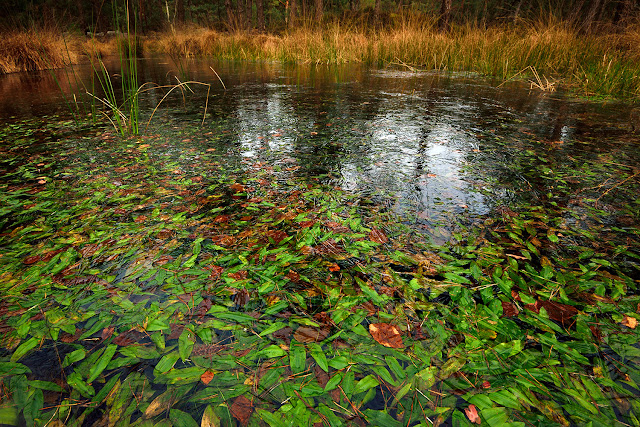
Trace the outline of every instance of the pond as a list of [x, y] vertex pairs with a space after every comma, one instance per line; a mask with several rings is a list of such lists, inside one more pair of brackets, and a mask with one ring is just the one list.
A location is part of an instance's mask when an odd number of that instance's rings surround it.
[[[95, 124], [86, 115], [74, 122], [68, 108], [89, 111], [103, 95], [88, 64], [63, 71], [0, 76], [0, 187], [3, 191], [0, 219], [2, 294], [0, 329], [6, 334], [0, 354], [0, 384], [6, 391], [0, 412], [12, 424], [43, 424], [52, 419], [83, 425], [98, 423], [268, 425], [350, 424], [397, 425], [463, 424], [481, 420], [489, 425], [636, 422], [640, 353], [636, 328], [640, 298], [635, 297], [640, 276], [639, 201], [640, 137], [630, 130], [628, 105], [578, 100], [565, 93], [537, 91], [526, 82], [499, 82], [463, 73], [442, 74], [397, 66], [382, 68], [161, 59], [138, 60], [139, 83], [152, 82], [141, 94], [142, 136], [121, 137], [102, 113]], [[114, 87], [121, 85], [118, 64], [108, 64]], [[205, 83], [179, 87], [164, 98], [171, 84], [189, 81]]]

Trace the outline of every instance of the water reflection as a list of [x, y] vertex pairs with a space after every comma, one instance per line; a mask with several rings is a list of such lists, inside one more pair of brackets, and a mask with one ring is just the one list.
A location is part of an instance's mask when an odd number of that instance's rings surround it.
[[[533, 182], [510, 165], [521, 151], [540, 150], [531, 141], [548, 142], [548, 149], [541, 153], [549, 162], [548, 167], [565, 164], [576, 156], [590, 157], [610, 148], [602, 142], [596, 145], [583, 142], [604, 134], [631, 139], [616, 106], [607, 107], [568, 100], [559, 95], [529, 91], [525, 85], [510, 84], [500, 87], [475, 77], [391, 70], [370, 70], [358, 65], [330, 68], [263, 63], [241, 64], [231, 62], [189, 61], [177, 64], [169, 60], [140, 60], [141, 82], [152, 81], [161, 86], [189, 79], [212, 84], [207, 102], [206, 89], [194, 86], [195, 95], [176, 92], [164, 101], [154, 120], [169, 121], [177, 129], [182, 122], [200, 122], [206, 104], [208, 115], [202, 134], [210, 135], [231, 156], [238, 156], [238, 164], [255, 164], [259, 162], [278, 167], [281, 179], [292, 173], [316, 179], [320, 175], [327, 183], [382, 200], [416, 225], [429, 230], [436, 225], [449, 224], [461, 217], [471, 218], [489, 213], [491, 209], [525, 193], [538, 197], [547, 191], [545, 180]], [[0, 76], [1, 117], [40, 115], [64, 111], [59, 84], [70, 100], [74, 92], [78, 98], [91, 81], [92, 69], [85, 65], [74, 70], [80, 85], [68, 78], [69, 70], [49, 72]], [[157, 88], [144, 93], [143, 103], [147, 116], [163, 97], [167, 89]], [[636, 151], [628, 160], [632, 166], [640, 164]], [[108, 64], [112, 74], [117, 74], [117, 64]], [[214, 68], [224, 82], [224, 88], [210, 67]], [[598, 117], [599, 128], [591, 124], [592, 117]], [[521, 170], [539, 166], [522, 163]]]

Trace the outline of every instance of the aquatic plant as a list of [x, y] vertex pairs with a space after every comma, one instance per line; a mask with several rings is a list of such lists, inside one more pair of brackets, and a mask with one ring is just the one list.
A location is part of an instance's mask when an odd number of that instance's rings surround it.
[[[225, 145], [224, 136], [235, 125], [223, 119], [209, 124], [210, 129], [181, 121], [179, 132], [167, 133], [176, 123], [156, 123], [157, 134], [134, 140], [106, 131], [37, 145], [30, 128], [44, 128], [57, 135], [68, 131], [69, 122], [48, 119], [28, 125], [1, 128], [0, 166], [11, 172], [0, 176], [1, 295], [0, 417], [8, 425], [166, 423], [194, 425], [354, 423], [393, 426], [437, 423], [503, 425], [633, 424], [639, 415], [640, 365], [637, 358], [640, 242], [637, 172], [613, 152], [552, 162], [540, 154], [549, 144], [530, 137], [529, 149], [516, 150], [505, 166], [531, 185], [554, 189], [540, 198], [499, 207], [475, 224], [454, 226], [450, 242], [437, 247], [403, 225], [402, 219], [370, 200], [295, 174], [296, 169], [255, 161], [244, 162]], [[496, 135], [495, 145], [469, 155], [496, 159], [510, 142]]]

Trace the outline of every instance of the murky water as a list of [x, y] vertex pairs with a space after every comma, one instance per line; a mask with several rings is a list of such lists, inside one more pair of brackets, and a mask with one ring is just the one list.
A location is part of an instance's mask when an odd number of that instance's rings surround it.
[[[265, 162], [311, 178], [320, 176], [324, 181], [384, 203], [405, 217], [407, 222], [441, 239], [434, 227], [485, 216], [498, 206], [508, 205], [516, 199], [539, 199], [554, 191], [553, 184], [544, 181], [544, 169], [565, 166], [569, 162], [591, 161], [608, 152], [612, 162], [622, 162], [630, 168], [640, 167], [639, 138], [631, 133], [626, 105], [581, 102], [558, 94], [530, 90], [525, 82], [501, 85], [473, 76], [459, 74], [449, 75], [393, 69], [368, 69], [360, 66], [330, 67], [304, 65], [294, 66], [264, 63], [246, 64], [194, 61], [178, 64], [166, 59], [139, 61], [140, 81], [166, 85], [189, 79], [212, 84], [207, 104], [205, 87], [192, 85], [195, 94], [173, 92], [154, 114], [149, 132], [170, 132], [182, 123], [197, 123], [208, 106], [202, 130], [224, 144], [232, 162], [246, 163]], [[0, 77], [0, 121], [68, 111], [64, 100], [82, 97], [76, 81], [91, 89], [91, 67], [86, 66], [54, 73], [14, 74]], [[142, 95], [144, 114], [147, 118], [167, 90], [151, 88]], [[120, 79], [114, 65], [114, 83], [117, 88]], [[179, 162], [181, 149], [172, 153]], [[538, 169], [540, 180], [532, 179]], [[210, 67], [216, 70], [224, 86]]]

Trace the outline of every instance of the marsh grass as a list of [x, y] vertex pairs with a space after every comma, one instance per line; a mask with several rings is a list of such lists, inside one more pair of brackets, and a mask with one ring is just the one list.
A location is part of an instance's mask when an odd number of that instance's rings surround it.
[[160, 35], [149, 41], [150, 49], [179, 57], [211, 56], [237, 60], [269, 60], [323, 64], [362, 63], [380, 66], [396, 63], [408, 65], [416, 69], [475, 72], [505, 80], [517, 76], [534, 82], [534, 88], [566, 86], [585, 94], [631, 98], [640, 96], [640, 82], [636, 76], [640, 70], [640, 26], [631, 26], [621, 33], [585, 35], [567, 23], [551, 19], [487, 28], [473, 24], [454, 27], [447, 33], [438, 32], [436, 19], [418, 15], [406, 14], [385, 28], [373, 29], [356, 25], [333, 23], [322, 28], [312, 25], [302, 25], [281, 35], [269, 35], [218, 31], [191, 27], [169, 35]]
[[63, 67], [71, 63], [76, 63], [79, 56], [74, 49], [70, 51], [63, 36], [51, 30], [30, 30], [23, 32], [13, 32], [1, 34], [2, 42], [0, 42], [0, 74], [22, 71], [32, 71]]
[[[73, 51], [100, 58], [118, 52], [126, 57], [139, 56], [143, 49], [150, 54], [169, 54], [177, 66], [182, 80], [189, 80], [182, 59], [207, 56], [236, 60], [255, 60], [325, 64], [362, 63], [379, 66], [397, 63], [419, 69], [429, 70], [474, 72], [504, 80], [516, 77], [539, 83], [552, 82], [554, 87], [569, 87], [583, 95], [634, 98], [640, 96], [640, 24], [631, 24], [623, 31], [586, 35], [570, 24], [550, 18], [491, 27], [472, 23], [453, 27], [445, 34], [438, 30], [436, 17], [422, 14], [408, 13], [396, 17], [387, 26], [375, 28], [358, 23], [329, 23], [321, 27], [303, 20], [298, 27], [281, 34], [260, 34], [234, 30], [225, 32], [191, 26], [175, 29], [145, 38], [127, 36], [105, 41], [79, 41], [73, 44]], [[0, 73], [62, 66], [66, 63], [64, 43], [50, 34], [34, 38], [27, 33], [4, 36], [8, 42], [0, 45]], [[50, 64], [41, 60], [43, 51], [49, 52]], [[69, 60], [76, 61], [79, 54], [75, 53]], [[129, 55], [132, 48], [136, 55]]]

